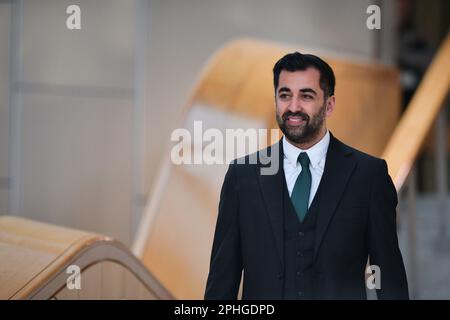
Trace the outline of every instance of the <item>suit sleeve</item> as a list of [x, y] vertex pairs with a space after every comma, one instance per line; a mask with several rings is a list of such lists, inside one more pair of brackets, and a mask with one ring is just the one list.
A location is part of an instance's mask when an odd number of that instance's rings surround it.
[[217, 221], [215, 231], [210, 262], [210, 269], [207, 281], [205, 293], [205, 299], [237, 299], [242, 271], [242, 258], [240, 244], [240, 238], [238, 218], [239, 207], [235, 165], [231, 164], [229, 167], [225, 177], [220, 196]]
[[380, 271], [380, 289], [377, 289], [377, 293], [378, 299], [409, 299], [407, 279], [402, 257], [399, 249], [396, 224], [396, 218], [397, 194], [393, 183], [388, 173], [386, 161], [382, 160], [377, 166], [372, 187], [369, 213], [368, 236], [368, 244], [370, 264], [378, 266]]

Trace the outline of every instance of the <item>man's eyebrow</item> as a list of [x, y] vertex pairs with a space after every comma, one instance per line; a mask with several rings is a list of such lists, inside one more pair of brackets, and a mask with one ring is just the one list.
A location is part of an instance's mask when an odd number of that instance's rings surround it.
[[287, 87], [282, 87], [278, 89], [278, 93], [285, 92], [291, 92], [291, 90]]
[[317, 95], [317, 92], [311, 88], [305, 88], [298, 90], [303, 93], [311, 93], [315, 95]]

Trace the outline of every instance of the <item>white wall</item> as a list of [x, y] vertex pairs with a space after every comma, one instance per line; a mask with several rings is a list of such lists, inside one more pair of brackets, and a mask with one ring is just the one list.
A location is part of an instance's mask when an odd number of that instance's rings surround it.
[[11, 74], [10, 63], [11, 59], [10, 55], [11, 47], [11, 11], [12, 7], [10, 1], [0, 1], [0, 214], [8, 213], [9, 197], [9, 144], [10, 140], [9, 129], [10, 115], [9, 111], [10, 101], [10, 82]]
[[134, 2], [117, 0], [78, 1], [81, 5], [81, 30], [67, 30], [66, 25], [66, 9], [73, 1], [39, 0], [17, 1], [19, 15], [15, 17], [20, 23], [19, 42], [15, 53], [20, 62], [15, 71], [17, 83], [13, 92], [15, 99], [11, 111], [17, 115], [17, 121], [11, 124], [15, 129], [11, 156], [14, 162], [12, 173], [13, 184], [10, 207], [11, 213], [39, 220], [113, 235], [126, 243], [130, 243], [131, 236], [132, 188], [132, 158], [134, 82]]

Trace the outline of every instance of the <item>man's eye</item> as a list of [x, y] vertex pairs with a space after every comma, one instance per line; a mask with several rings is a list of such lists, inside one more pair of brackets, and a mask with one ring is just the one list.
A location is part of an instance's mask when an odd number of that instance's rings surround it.
[[314, 98], [310, 95], [303, 95], [303, 98], [308, 99], [306, 100], [310, 100]]
[[279, 95], [280, 100], [281, 99], [285, 99], [288, 98], [288, 95], [286, 94], [283, 94]]

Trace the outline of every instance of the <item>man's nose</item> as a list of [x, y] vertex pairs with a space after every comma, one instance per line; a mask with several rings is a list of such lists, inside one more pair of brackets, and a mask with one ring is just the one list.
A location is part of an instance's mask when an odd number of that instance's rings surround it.
[[302, 104], [300, 99], [298, 97], [294, 96], [291, 100], [289, 105], [288, 107], [289, 111], [293, 112], [297, 112], [303, 110]]

